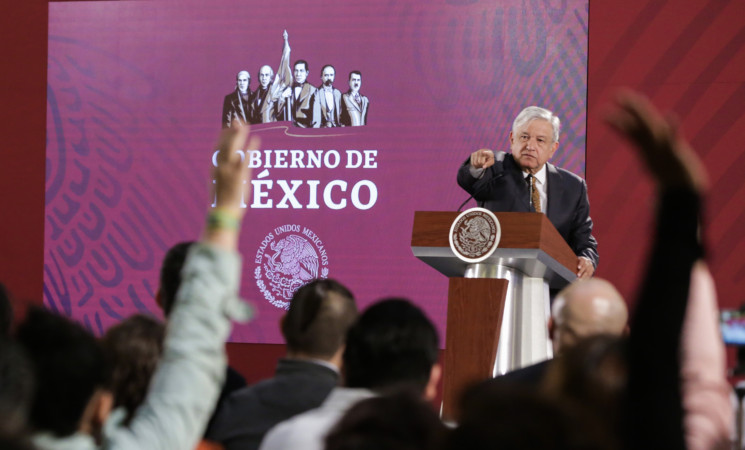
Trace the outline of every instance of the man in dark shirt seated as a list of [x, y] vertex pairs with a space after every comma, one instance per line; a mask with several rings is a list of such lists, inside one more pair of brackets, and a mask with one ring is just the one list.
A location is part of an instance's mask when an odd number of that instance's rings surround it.
[[347, 331], [357, 317], [357, 310], [353, 296], [347, 288], [333, 280], [315, 280], [300, 288], [293, 297], [289, 310], [282, 321], [281, 328], [287, 344], [287, 356], [279, 361], [274, 377], [234, 392], [220, 407], [207, 433], [208, 440], [219, 442], [227, 449], [257, 449], [267, 431], [278, 423], [308, 410], [318, 407], [338, 383], [342, 355]]

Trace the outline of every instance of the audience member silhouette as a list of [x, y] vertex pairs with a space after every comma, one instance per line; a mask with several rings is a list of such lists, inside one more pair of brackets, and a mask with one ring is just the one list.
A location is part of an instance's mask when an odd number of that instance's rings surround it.
[[35, 389], [35, 373], [31, 362], [21, 346], [8, 338], [0, 338], [0, 435], [7, 436], [22, 434], [27, 431], [28, 416]]
[[[167, 321], [176, 300], [176, 295], [181, 285], [182, 279], [182, 272], [189, 250], [197, 243], [193, 241], [185, 241], [176, 244], [167, 251], [161, 266], [159, 287], [156, 293], [156, 302], [162, 309]], [[218, 401], [218, 409], [228, 397], [233, 392], [246, 386], [246, 382], [244, 377], [229, 365], [226, 370], [225, 380]], [[214, 421], [215, 416], [214, 413], [208, 425], [208, 430]]]
[[523, 385], [512, 385], [501, 383], [495, 383], [490, 380], [476, 385], [466, 391], [461, 400], [458, 427], [449, 434], [443, 447], [446, 450], [487, 450], [491, 449], [534, 450], [538, 449], [551, 450], [613, 450], [614, 441], [599, 433], [597, 428], [586, 421], [587, 415], [573, 404], [557, 401], [537, 390]]
[[244, 182], [251, 174], [237, 155], [236, 149], [259, 147], [258, 138], [251, 139], [246, 148], [247, 129], [235, 126], [222, 132], [219, 144], [218, 166], [212, 170], [218, 207], [211, 211], [200, 242], [191, 248], [181, 271], [182, 281], [169, 320], [162, 356], [142, 405], [136, 411], [128, 427], [108, 422], [100, 433], [111, 405], [111, 396], [102, 388], [107, 378], [106, 361], [99, 343], [86, 330], [62, 317], [39, 309], [31, 310], [18, 331], [18, 339], [27, 351], [37, 374], [38, 385], [29, 418], [37, 449], [140, 449], [151, 448], [182, 450], [196, 447], [215, 406], [225, 373], [226, 361], [224, 342], [230, 332], [231, 320], [247, 320], [253, 314], [247, 305], [239, 301], [240, 259], [236, 252], [240, 222], [246, 211], [239, 206], [248, 189]]
[[343, 369], [344, 387], [335, 388], [321, 406], [279, 424], [268, 433], [260, 448], [267, 450], [290, 449], [323, 449], [325, 436], [341, 417], [358, 401], [398, 389], [412, 389], [429, 401], [436, 395], [436, 385], [442, 372], [437, 362], [439, 346], [437, 333], [432, 323], [417, 306], [404, 299], [386, 299], [366, 309], [349, 331], [343, 357]]
[[257, 449], [267, 431], [276, 424], [291, 417], [319, 406], [338, 383], [342, 356], [347, 331], [357, 317], [357, 308], [352, 294], [346, 287], [334, 280], [315, 280], [299, 288], [292, 298], [288, 312], [281, 321], [281, 330], [287, 344], [287, 356], [279, 361], [274, 377], [234, 392], [221, 406], [207, 434], [207, 438], [220, 443], [227, 449]]
[[122, 423], [128, 427], [136, 410], [143, 402], [152, 377], [162, 353], [165, 326], [157, 320], [151, 317], [143, 315], [133, 315], [108, 330], [102, 340], [102, 346], [109, 361], [110, 377], [107, 386], [113, 395], [113, 408], [122, 407], [121, 414], [125, 415]]
[[370, 449], [405, 450], [426, 450], [439, 448], [446, 429], [445, 425], [441, 422], [431, 403], [425, 401], [420, 394], [407, 390], [360, 401], [349, 410], [329, 433], [326, 439], [325, 450], [366, 450]]
[[82, 448], [92, 448], [94, 438], [99, 438], [101, 429], [110, 409], [111, 395], [106, 390], [107, 368], [103, 350], [93, 335], [79, 325], [59, 315], [37, 308], [31, 308], [25, 320], [18, 329], [17, 340], [24, 347], [32, 362], [37, 379], [36, 390], [30, 411], [29, 424], [34, 435], [34, 444], [40, 448], [54, 448], [62, 444], [76, 445]]

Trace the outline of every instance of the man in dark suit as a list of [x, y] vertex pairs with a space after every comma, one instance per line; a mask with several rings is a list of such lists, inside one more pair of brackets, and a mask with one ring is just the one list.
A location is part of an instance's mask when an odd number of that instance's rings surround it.
[[577, 276], [581, 278], [592, 277], [598, 262], [597, 242], [591, 233], [593, 224], [589, 214], [589, 204], [586, 184], [580, 177], [547, 163], [558, 148], [560, 124], [558, 117], [546, 109], [532, 106], [523, 110], [516, 118], [509, 136], [511, 153], [497, 152], [485, 149], [474, 152], [459, 169], [457, 180], [459, 185], [475, 198], [480, 206], [496, 212], [544, 212], [578, 257]]
[[309, 68], [308, 63], [304, 60], [295, 61], [293, 73], [294, 79], [287, 101], [291, 119], [296, 126], [304, 128], [316, 128], [320, 127], [320, 115], [318, 103], [316, 101], [316, 93], [317, 89], [311, 84], [307, 82], [307, 77]]
[[341, 97], [342, 95], [340, 91], [333, 87], [335, 76], [335, 68], [331, 65], [326, 64], [322, 69], [321, 76], [322, 84], [318, 88], [316, 95], [316, 103], [319, 105], [320, 119], [315, 121], [320, 123], [320, 127], [337, 127], [341, 126], [339, 121]]
[[278, 120], [278, 111], [282, 110], [284, 103], [284, 99], [279, 96], [274, 96], [275, 92], [274, 81], [273, 83], [274, 71], [269, 65], [263, 65], [259, 71], [259, 80], [260, 84], [256, 91], [251, 95], [249, 103], [249, 117], [250, 123], [255, 124], [275, 122]]
[[367, 124], [367, 116], [369, 105], [369, 99], [365, 96], [360, 94], [360, 90], [362, 82], [361, 77], [361, 72], [355, 70], [349, 73], [349, 91], [342, 95], [340, 122], [344, 126], [363, 126]]
[[248, 71], [243, 70], [238, 73], [236, 77], [236, 90], [225, 96], [223, 107], [222, 122], [222, 128], [228, 128], [235, 124], [245, 125], [249, 123], [249, 100], [251, 93], [249, 88], [250, 82], [250, 75]]
[[347, 332], [357, 317], [357, 308], [351, 292], [335, 280], [315, 280], [300, 288], [293, 297], [288, 311], [281, 321], [281, 330], [287, 344], [287, 356], [279, 361], [274, 377], [235, 392], [219, 407], [214, 420], [207, 432], [207, 439], [221, 443], [228, 450], [239, 449], [244, 450], [257, 449], [268, 430], [280, 422], [319, 406], [338, 383], [343, 351]]

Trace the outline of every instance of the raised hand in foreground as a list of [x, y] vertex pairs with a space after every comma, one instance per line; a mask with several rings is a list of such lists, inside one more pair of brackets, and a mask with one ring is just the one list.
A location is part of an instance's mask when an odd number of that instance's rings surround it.
[[[249, 137], [249, 126], [240, 126], [225, 129], [221, 133], [218, 143], [219, 152], [217, 158], [217, 166], [213, 170], [214, 187], [216, 196], [216, 207], [209, 212], [207, 218], [207, 224], [201, 240], [204, 243], [216, 246], [226, 250], [236, 250], [241, 222], [246, 210], [242, 205], [242, 201], [249, 196], [250, 179], [251, 173], [247, 163], [239, 152]], [[245, 148], [246, 153], [256, 150], [261, 142], [256, 136], [250, 138]]]
[[677, 121], [671, 115], [663, 116], [644, 95], [631, 91], [625, 90], [618, 93], [613, 104], [613, 108], [604, 120], [608, 125], [635, 145], [641, 158], [658, 186], [662, 190], [686, 187], [702, 193], [708, 184], [705, 170], [700, 160], [687, 142], [679, 134]]

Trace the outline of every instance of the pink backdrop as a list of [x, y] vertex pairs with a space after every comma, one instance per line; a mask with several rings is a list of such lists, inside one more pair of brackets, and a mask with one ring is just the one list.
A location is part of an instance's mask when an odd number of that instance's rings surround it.
[[[250, 88], [258, 88], [258, 67], [268, 63], [277, 70], [282, 48], [282, 30], [288, 30], [292, 61], [305, 58], [310, 64], [309, 82], [319, 86], [321, 67], [328, 62], [336, 67], [335, 85], [345, 93], [350, 70], [362, 71], [362, 93], [370, 99], [367, 127], [303, 130], [286, 123], [256, 125], [253, 131], [262, 138], [262, 159], [255, 171], [254, 189], [240, 247], [245, 256], [241, 294], [255, 303], [260, 316], [248, 326], [237, 326], [231, 339], [238, 342], [282, 343], [277, 324], [286, 302], [301, 278], [284, 275], [268, 261], [286, 260], [282, 270], [298, 272], [300, 264], [277, 249], [292, 235], [306, 242], [303, 251], [316, 258], [311, 275], [337, 278], [350, 287], [364, 305], [385, 295], [407, 296], [424, 307], [444, 334], [447, 279], [412, 256], [410, 241], [414, 210], [454, 210], [468, 196], [455, 183], [456, 169], [471, 151], [485, 147], [505, 149], [512, 119], [525, 105], [540, 104], [553, 110], [565, 121], [557, 163], [584, 176], [587, 5], [584, 0], [530, 8], [510, 3], [399, 2], [383, 7], [373, 2], [336, 2], [317, 12], [298, 1], [275, 2], [263, 9], [247, 9], [262, 21], [239, 20], [247, 4], [237, 1], [212, 3], [192, 2], [110, 2], [50, 4], [44, 302], [50, 307], [80, 320], [96, 333], [135, 311], [156, 313], [152, 303], [162, 253], [176, 242], [198, 236], [204, 212], [211, 201], [206, 182], [224, 96], [234, 89], [235, 73], [245, 68], [254, 75]], [[309, 165], [308, 151], [323, 158], [321, 167], [289, 167], [293, 149]], [[288, 197], [281, 184], [299, 187]], [[367, 164], [358, 164], [357, 155], [368, 155]], [[277, 164], [277, 154], [288, 159]]]

